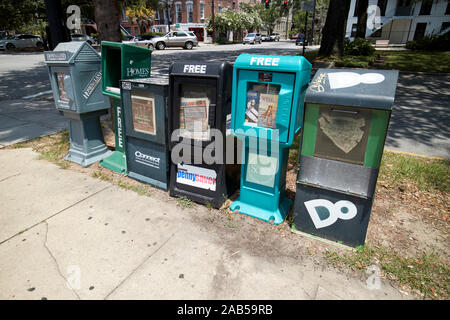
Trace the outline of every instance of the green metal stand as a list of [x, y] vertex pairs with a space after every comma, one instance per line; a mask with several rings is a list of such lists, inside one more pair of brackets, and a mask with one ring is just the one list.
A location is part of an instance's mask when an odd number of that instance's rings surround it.
[[123, 114], [123, 110], [120, 98], [110, 97], [110, 102], [112, 106], [113, 110], [114, 117], [115, 139], [115, 150], [112, 155], [106, 158], [102, 159], [99, 163], [104, 167], [118, 173], [125, 175], [128, 173], [126, 159], [126, 144], [125, 127], [124, 129], [125, 123]]

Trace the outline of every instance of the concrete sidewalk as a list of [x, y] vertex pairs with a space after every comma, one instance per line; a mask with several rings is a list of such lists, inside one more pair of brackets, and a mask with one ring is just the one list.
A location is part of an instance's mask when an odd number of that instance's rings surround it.
[[145, 197], [75, 171], [60, 169], [55, 165], [44, 160], [36, 160], [37, 154], [29, 149], [2, 149], [0, 156], [0, 299], [252, 299], [403, 299], [412, 297], [403, 295], [383, 279], [380, 290], [369, 290], [364, 279], [352, 278], [332, 268], [315, 264], [312, 259], [279, 252], [258, 253], [252, 246], [244, 246], [244, 239], [234, 239], [232, 234], [225, 238], [211, 226], [197, 222], [209, 211], [203, 205], [181, 211], [173, 198], [155, 196]]

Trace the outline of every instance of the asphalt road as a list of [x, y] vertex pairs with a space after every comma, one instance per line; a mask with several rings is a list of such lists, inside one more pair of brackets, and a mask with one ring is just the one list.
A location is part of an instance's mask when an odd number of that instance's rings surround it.
[[[450, 121], [449, 117], [450, 103], [450, 75], [436, 75], [400, 73], [394, 108], [392, 115], [386, 144], [386, 148], [430, 156], [450, 158]], [[43, 61], [43, 54], [28, 53], [20, 54], [0, 54], [0, 112], [5, 104], [1, 101], [18, 99], [50, 90], [50, 85], [47, 70]], [[281, 41], [279, 42], [269, 42], [258, 45], [245, 45], [239, 44], [218, 46], [214, 45], [202, 45], [192, 50], [184, 50], [180, 48], [172, 48], [161, 51], [155, 50], [152, 55], [152, 73], [167, 73], [171, 62], [179, 60], [227, 61], [233, 62], [240, 53], [247, 53], [277, 55], [295, 55], [301, 52], [301, 47], [295, 46], [294, 41]]]

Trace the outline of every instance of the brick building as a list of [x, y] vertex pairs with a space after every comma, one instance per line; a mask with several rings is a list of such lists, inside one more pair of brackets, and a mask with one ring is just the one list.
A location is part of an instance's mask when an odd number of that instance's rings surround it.
[[[187, 30], [192, 31], [196, 34], [199, 41], [206, 41], [208, 36], [205, 25], [206, 19], [212, 15], [212, 0], [169, 0], [170, 9], [165, 8], [155, 13], [155, 20], [154, 24], [151, 28], [151, 31], [156, 32], [168, 32], [169, 16], [171, 17], [170, 22], [170, 30]], [[215, 8], [215, 14], [225, 9], [236, 10], [239, 8], [239, 0], [214, 0]], [[164, 7], [164, 0], [162, 0], [160, 4]]]

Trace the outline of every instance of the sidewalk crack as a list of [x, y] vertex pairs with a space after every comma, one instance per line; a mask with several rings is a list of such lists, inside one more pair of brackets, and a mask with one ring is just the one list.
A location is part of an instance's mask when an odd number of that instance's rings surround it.
[[38, 222], [31, 226], [26, 228], [23, 230], [15, 234], [4, 240], [0, 240], [0, 245], [1, 245], [21, 234], [31, 229], [32, 229], [42, 223], [46, 222], [50, 219], [71, 208], [88, 199], [107, 189], [111, 187], [112, 186], [106, 186], [106, 187], [78, 201], [59, 211], [53, 214], [39, 222]]
[[104, 300], [107, 300], [109, 297], [111, 295], [121, 286], [135, 273], [136, 273], [139, 268], [143, 265], [155, 254], [163, 247], [174, 237], [175, 233], [172, 234], [172, 235], [153, 252], [146, 257], [138, 266], [131, 271], [129, 275], [124, 278], [118, 285], [113, 288], [111, 292], [107, 294], [104, 298]]
[[18, 173], [7, 177], [0, 180], [0, 183], [8, 179], [21, 175], [21, 173]]
[[44, 221], [44, 223], [46, 227], [45, 235], [44, 244], [43, 244], [45, 248], [54, 262], [55, 265], [59, 275], [64, 279], [64, 282], [66, 285], [73, 293], [77, 298], [79, 300], [81, 300], [80, 296], [77, 294], [75, 290], [68, 285], [68, 281], [61, 271], [59, 264], [56, 259], [47, 245], [48, 231], [48, 222], [46, 221]]

